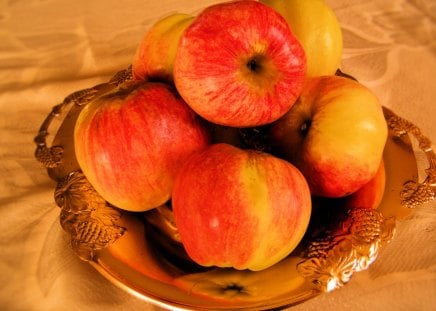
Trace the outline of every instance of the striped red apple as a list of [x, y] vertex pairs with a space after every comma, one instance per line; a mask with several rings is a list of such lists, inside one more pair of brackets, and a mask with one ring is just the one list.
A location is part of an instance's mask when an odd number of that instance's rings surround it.
[[177, 50], [173, 73], [176, 86], [181, 95], [194, 111], [207, 120], [217, 124], [238, 127], [246, 127], [262, 125], [277, 120], [293, 105], [300, 93], [304, 82], [306, 70], [306, 60], [303, 48], [293, 34], [284, 18], [271, 8], [259, 2], [242, 0], [226, 2], [210, 6], [200, 13], [182, 34]]
[[226, 144], [213, 144], [205, 150], [194, 154], [182, 167], [177, 177], [173, 191], [172, 201], [175, 220], [183, 244], [189, 256], [197, 263], [204, 266], [232, 267], [238, 269], [262, 270], [278, 262], [295, 249], [306, 231], [311, 213], [311, 198], [308, 184], [299, 170], [289, 163], [266, 153], [250, 150], [245, 150]]
[[123, 85], [114, 91], [100, 97], [86, 106], [79, 115], [75, 128], [74, 139], [77, 160], [84, 174], [98, 193], [110, 203], [122, 209], [133, 211], [144, 211], [158, 206], [169, 200], [176, 175], [183, 162], [193, 153], [203, 149], [209, 144], [209, 134], [196, 115], [176, 93], [171, 87], [158, 83], [148, 83], [136, 82]]

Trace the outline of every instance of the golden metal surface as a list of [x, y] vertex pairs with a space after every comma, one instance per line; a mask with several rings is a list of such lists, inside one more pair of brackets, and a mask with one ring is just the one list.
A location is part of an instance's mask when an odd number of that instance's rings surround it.
[[[300, 246], [286, 258], [274, 266], [259, 272], [200, 267], [191, 261], [183, 249], [172, 216], [171, 208], [165, 205], [145, 213], [131, 213], [120, 210], [108, 204], [92, 187], [81, 172], [74, 153], [73, 134], [75, 122], [83, 106], [96, 97], [131, 79], [131, 68], [118, 73], [108, 82], [72, 94], [53, 109], [44, 121], [35, 139], [36, 147], [35, 157], [47, 168], [49, 176], [58, 182], [55, 192], [55, 201], [61, 209], [60, 218], [63, 229], [70, 234], [72, 247], [80, 258], [88, 262], [110, 281], [134, 295], [157, 305], [175, 310], [204, 309], [245, 310], [262, 310], [278, 308], [299, 303], [323, 292], [330, 291], [346, 284], [354, 273], [367, 269], [376, 259], [383, 246], [393, 238], [396, 219], [407, 217], [411, 208], [435, 199], [436, 161], [430, 142], [417, 127], [384, 108], [385, 115], [390, 131], [384, 154], [387, 180], [383, 200], [377, 210], [354, 209], [345, 211], [339, 209], [324, 219], [322, 215], [308, 231]], [[423, 182], [418, 182], [418, 171], [410, 137], [415, 138], [428, 159], [429, 165]], [[47, 140], [51, 123], [62, 116], [61, 123], [49, 148]]]

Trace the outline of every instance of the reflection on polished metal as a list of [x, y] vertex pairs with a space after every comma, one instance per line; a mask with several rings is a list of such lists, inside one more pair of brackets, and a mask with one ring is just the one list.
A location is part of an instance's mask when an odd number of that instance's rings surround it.
[[387, 123], [394, 136], [399, 139], [403, 136], [407, 135], [412, 136], [417, 140], [419, 148], [423, 151], [430, 166], [425, 170], [426, 176], [423, 182], [409, 181], [404, 184], [404, 188], [401, 194], [403, 207], [412, 208], [422, 205], [435, 199], [436, 195], [436, 156], [433, 150], [431, 141], [425, 136], [423, 134], [419, 128], [412, 123], [400, 117], [390, 110], [385, 108], [384, 112]]
[[297, 268], [300, 273], [311, 281], [318, 289], [328, 292], [340, 287], [347, 283], [350, 279], [354, 272], [365, 270], [374, 262], [378, 255], [380, 248], [391, 240], [394, 234], [395, 224], [395, 220], [393, 217], [385, 219], [380, 212], [372, 209], [354, 208], [347, 211], [346, 216], [338, 222], [333, 224], [323, 232], [321, 236], [310, 241], [305, 253], [306, 260], [298, 264]]
[[168, 237], [173, 241], [181, 243], [180, 235], [176, 226], [173, 213], [171, 209], [170, 209], [167, 204], [160, 206], [151, 210], [147, 213], [146, 213], [145, 217], [146, 221], [160, 230], [164, 233], [166, 237]]
[[126, 229], [115, 224], [121, 215], [120, 211], [108, 205], [107, 203], [95, 190], [80, 171], [76, 171], [69, 174], [65, 179], [58, 183], [55, 192], [55, 202], [61, 209], [60, 221], [63, 229], [71, 235], [71, 244], [74, 250], [80, 258], [86, 261], [92, 260], [95, 251], [105, 248], [123, 235]]

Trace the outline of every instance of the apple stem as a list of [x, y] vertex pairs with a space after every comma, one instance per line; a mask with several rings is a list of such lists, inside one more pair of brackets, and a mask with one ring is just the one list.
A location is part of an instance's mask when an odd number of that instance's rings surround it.
[[261, 66], [257, 58], [256, 57], [252, 57], [247, 63], [247, 68], [252, 72], [259, 72], [261, 70]]
[[307, 120], [301, 125], [300, 130], [301, 134], [304, 136], [306, 136], [308, 132], [311, 125], [311, 121], [309, 120]]

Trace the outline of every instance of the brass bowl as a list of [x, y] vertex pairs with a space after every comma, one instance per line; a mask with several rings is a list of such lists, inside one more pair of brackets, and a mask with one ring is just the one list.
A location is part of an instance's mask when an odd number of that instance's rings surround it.
[[[135, 213], [123, 211], [107, 203], [92, 187], [81, 172], [74, 153], [73, 132], [76, 119], [82, 108], [91, 100], [131, 79], [131, 68], [118, 72], [109, 82], [70, 94], [61, 104], [54, 107], [43, 123], [35, 140], [37, 146], [35, 156], [47, 169], [48, 175], [57, 182], [55, 201], [61, 209], [60, 220], [63, 229], [70, 234], [72, 247], [80, 258], [86, 261], [111, 282], [137, 297], [162, 307], [174, 310], [209, 309], [240, 310], [264, 310], [282, 308], [300, 303], [324, 292], [331, 291], [346, 284], [354, 273], [367, 269], [376, 259], [382, 247], [394, 237], [396, 220], [406, 217], [413, 208], [434, 199], [436, 179], [436, 158], [429, 141], [416, 126], [384, 107], [384, 112], [389, 128], [389, 136], [384, 152], [386, 176], [386, 186], [383, 199], [377, 210], [356, 209], [346, 210], [324, 209], [323, 220], [313, 219], [305, 237], [296, 250], [283, 260], [270, 268], [257, 272], [228, 269], [201, 267], [192, 262], [183, 250], [172, 216], [171, 208], [165, 205], [144, 213]], [[418, 170], [411, 139], [415, 139], [427, 157], [429, 165], [424, 181], [418, 182]], [[59, 121], [50, 148], [47, 143], [49, 127], [53, 127], [54, 119]]]

